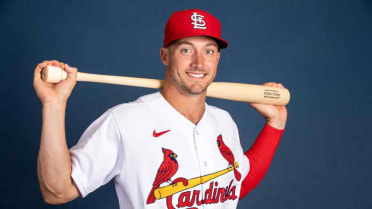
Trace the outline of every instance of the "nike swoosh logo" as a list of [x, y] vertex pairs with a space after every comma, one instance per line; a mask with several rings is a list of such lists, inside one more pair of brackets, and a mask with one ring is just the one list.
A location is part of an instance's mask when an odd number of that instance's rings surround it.
[[155, 128], [153, 132], [153, 137], [158, 137], [170, 131], [171, 130], [168, 130], [160, 132], [156, 132]]

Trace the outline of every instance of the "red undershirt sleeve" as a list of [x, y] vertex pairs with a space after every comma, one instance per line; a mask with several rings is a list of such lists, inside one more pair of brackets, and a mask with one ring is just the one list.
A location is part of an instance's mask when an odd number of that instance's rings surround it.
[[282, 135], [285, 129], [281, 130], [277, 129], [271, 126], [266, 123], [263, 129], [258, 136], [256, 140], [250, 149], [243, 154], [248, 157], [250, 165], [250, 169], [248, 174], [243, 181], [241, 187], [240, 195], [239, 199], [241, 199], [246, 195], [254, 188], [258, 185], [258, 184], [263, 178], [269, 167]]

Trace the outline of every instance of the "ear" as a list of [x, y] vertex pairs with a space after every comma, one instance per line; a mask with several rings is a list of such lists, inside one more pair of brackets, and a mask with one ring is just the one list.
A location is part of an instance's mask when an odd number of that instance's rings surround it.
[[160, 50], [160, 54], [161, 62], [166, 66], [168, 66], [169, 62], [169, 49], [167, 48], [161, 48]]
[[220, 51], [218, 51], [217, 56], [217, 63], [219, 63], [220, 57]]

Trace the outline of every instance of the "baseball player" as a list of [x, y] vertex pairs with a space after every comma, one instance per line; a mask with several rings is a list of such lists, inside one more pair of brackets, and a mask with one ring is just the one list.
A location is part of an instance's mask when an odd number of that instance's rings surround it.
[[[242, 198], [260, 182], [268, 168], [285, 127], [287, 116], [286, 107], [260, 104], [249, 104], [265, 118], [266, 123], [252, 147], [246, 153], [242, 150], [237, 127], [230, 115], [225, 111], [205, 103], [207, 87], [215, 78], [220, 57], [220, 51], [229, 45], [221, 36], [220, 24], [217, 18], [206, 12], [198, 9], [174, 12], [166, 23], [164, 44], [160, 51], [160, 58], [166, 69], [163, 89], [159, 92], [143, 96], [132, 102], [120, 104], [107, 110], [87, 128], [76, 145], [69, 149], [66, 144], [64, 123], [66, 103], [76, 83], [77, 69], [59, 61], [44, 61], [37, 66], [34, 72], [34, 88], [42, 103], [42, 130], [38, 164], [38, 174], [42, 195], [48, 204], [61, 204], [79, 197], [85, 197], [99, 187], [114, 179], [120, 209], [159, 208], [236, 208], [238, 200]], [[46, 84], [41, 79], [41, 70], [48, 65], [59, 66], [68, 73], [67, 79], [57, 84]], [[283, 88], [283, 84], [267, 83], [264, 85]]]

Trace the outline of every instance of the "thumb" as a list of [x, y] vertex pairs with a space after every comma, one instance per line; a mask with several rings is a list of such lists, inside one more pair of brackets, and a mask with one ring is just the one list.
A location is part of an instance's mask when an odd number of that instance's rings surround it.
[[66, 80], [70, 80], [71, 81], [76, 82], [77, 78], [77, 74], [78, 70], [76, 67], [72, 67], [67, 64], [65, 64], [65, 70], [67, 74], [67, 76]]
[[256, 109], [261, 108], [263, 107], [261, 106], [265, 106], [265, 104], [255, 103], [249, 103], [249, 105], [250, 105], [254, 108]]
[[66, 87], [67, 85], [66, 91], [71, 93], [76, 84], [77, 78], [77, 68], [69, 66], [70, 65], [66, 64], [64, 66], [65, 72], [66, 70], [67, 75], [66, 79], [61, 81], [60, 83], [64, 83], [62, 85]]

